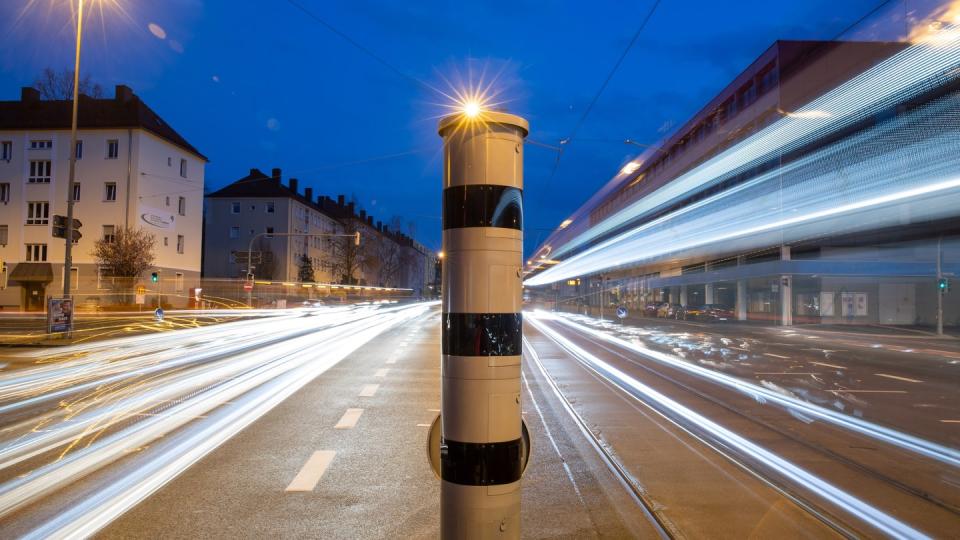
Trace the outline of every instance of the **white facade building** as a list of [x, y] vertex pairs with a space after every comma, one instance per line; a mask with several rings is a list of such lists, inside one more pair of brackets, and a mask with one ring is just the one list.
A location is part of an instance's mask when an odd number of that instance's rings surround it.
[[[92, 254], [95, 240], [109, 237], [124, 226], [147, 230], [156, 237], [155, 266], [160, 275], [165, 302], [176, 306], [187, 305], [189, 289], [198, 286], [201, 260], [202, 211], [205, 158], [125, 86], [117, 86], [115, 98], [99, 99], [80, 96], [74, 216], [82, 223], [82, 238], [73, 247], [73, 293], [80, 308], [116, 304], [122, 300], [109, 279], [109, 269], [99, 268]], [[70, 101], [41, 101], [36, 90], [24, 88], [20, 101], [0, 101], [0, 260], [0, 310], [44, 310], [46, 297], [61, 297], [63, 286], [64, 239], [52, 237], [53, 215], [66, 215], [70, 143]], [[157, 286], [141, 276], [140, 281], [154, 299]]]

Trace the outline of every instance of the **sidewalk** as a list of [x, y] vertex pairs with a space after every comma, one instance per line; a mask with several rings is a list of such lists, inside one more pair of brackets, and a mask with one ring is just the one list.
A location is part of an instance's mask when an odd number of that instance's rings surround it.
[[[101, 532], [103, 538], [159, 537], [170, 538], [436, 538], [439, 533], [439, 481], [428, 464], [426, 446], [428, 427], [439, 409], [440, 353], [439, 312], [435, 312], [387, 332], [332, 368]], [[524, 538], [563, 538], [648, 536], [638, 509], [594, 453], [569, 419], [565, 419], [546, 401], [550, 398], [528, 371], [523, 395], [525, 416], [533, 440], [531, 461], [525, 473], [522, 509]], [[288, 491], [299, 482], [302, 491]], [[540, 407], [533, 406], [532, 394]]]

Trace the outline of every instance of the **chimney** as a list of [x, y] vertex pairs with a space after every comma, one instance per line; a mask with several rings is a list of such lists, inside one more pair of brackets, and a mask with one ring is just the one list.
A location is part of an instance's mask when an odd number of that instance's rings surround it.
[[359, 213], [359, 214], [361, 220], [365, 220], [367, 216], [365, 210], [361, 209]]
[[276, 184], [280, 184], [280, 182], [282, 178], [281, 169], [279, 168], [274, 168], [272, 169], [271, 180]]
[[124, 103], [128, 102], [132, 100], [134, 96], [134, 94], [131, 88], [125, 85], [115, 85], [115, 100], [119, 102]]
[[339, 207], [343, 207], [344, 206], [345, 196], [343, 195], [338, 195], [337, 203]]
[[289, 182], [289, 186], [290, 190], [294, 192], [295, 194], [298, 193], [298, 179], [294, 178], [290, 178]]
[[21, 92], [21, 102], [26, 103], [35, 103], [40, 101], [40, 94], [38, 90], [34, 88], [30, 87], [22, 87]]
[[304, 196], [308, 201], [313, 202], [313, 191], [311, 187], [306, 187], [305, 189]]
[[323, 195], [318, 195], [317, 198], [317, 204], [321, 206], [322, 208], [326, 208], [327, 206], [327, 202], [329, 199], [327, 196]]
[[346, 208], [348, 217], [350, 217], [354, 216], [354, 204], [355, 203], [351, 202], [346, 205]]
[[373, 217], [371, 216], [367, 216], [367, 224], [371, 226], [373, 226]]
[[252, 177], [262, 175], [262, 173], [259, 169], [255, 168], [251, 168], [248, 175]]
[[378, 221], [377, 220], [376, 227], [379, 232], [383, 232], [383, 229], [382, 222]]

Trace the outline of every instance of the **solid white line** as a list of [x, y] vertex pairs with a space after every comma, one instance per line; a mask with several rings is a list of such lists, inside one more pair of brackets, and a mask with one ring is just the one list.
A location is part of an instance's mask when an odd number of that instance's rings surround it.
[[881, 377], [898, 380], [907, 382], [916, 383], [921, 383], [924, 381], [899, 376], [880, 373], [876, 373], [875, 376]]
[[960, 423], [960, 420], [950, 419], [941, 419], [940, 422], [943, 423]]
[[336, 451], [316, 451], [310, 457], [295, 477], [285, 489], [286, 492], [309, 492], [313, 490], [336, 455]]
[[781, 359], [790, 359], [790, 357], [788, 356], [784, 356], [771, 353], [762, 353], [766, 356], [773, 357]]
[[379, 387], [379, 384], [369, 384], [364, 386], [359, 394], [359, 397], [373, 397]]
[[389, 368], [381, 368], [376, 371], [375, 376], [376, 377], [386, 377], [387, 373], [390, 371]]
[[423, 423], [419, 423], [418, 422], [417, 427], [429, 427], [432, 425], [430, 424]]
[[846, 369], [845, 367], [826, 363], [818, 362], [808, 362], [811, 364], [823, 366], [838, 369]]
[[348, 408], [335, 426], [335, 429], [349, 429], [355, 427], [364, 410], [361, 408]]

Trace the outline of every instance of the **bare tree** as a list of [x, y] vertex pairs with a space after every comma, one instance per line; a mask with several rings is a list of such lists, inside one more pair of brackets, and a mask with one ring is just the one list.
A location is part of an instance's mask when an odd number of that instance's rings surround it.
[[[360, 246], [356, 245], [354, 238], [341, 237], [329, 239], [330, 245], [328, 265], [341, 284], [358, 284], [360, 280], [358, 274], [368, 266], [367, 259], [367, 244], [373, 239], [362, 237]], [[361, 228], [355, 221], [351, 220], [345, 226], [344, 234], [355, 235]]]
[[[275, 257], [271, 247], [270, 238], [261, 236], [255, 242], [253, 251], [260, 254], [254, 265], [254, 274], [262, 279], [273, 280], [276, 267]], [[244, 265], [241, 269], [242, 275], [246, 275], [247, 268]]]
[[154, 250], [156, 243], [156, 237], [144, 230], [127, 227], [123, 227], [118, 229], [112, 238], [101, 238], [96, 241], [92, 253], [99, 265], [109, 269], [111, 275], [115, 277], [132, 278], [138, 277], [145, 271], [153, 266], [155, 258]]
[[312, 260], [306, 254], [302, 254], [299, 261], [298, 276], [298, 281], [302, 283], [312, 283], [316, 281]]
[[[59, 73], [48, 67], [38, 77], [34, 83], [34, 88], [40, 92], [41, 100], [72, 100], [74, 70], [64, 70]], [[90, 75], [85, 75], [80, 78], [79, 93], [99, 99], [103, 97], [103, 87], [98, 83], [91, 83]]]

